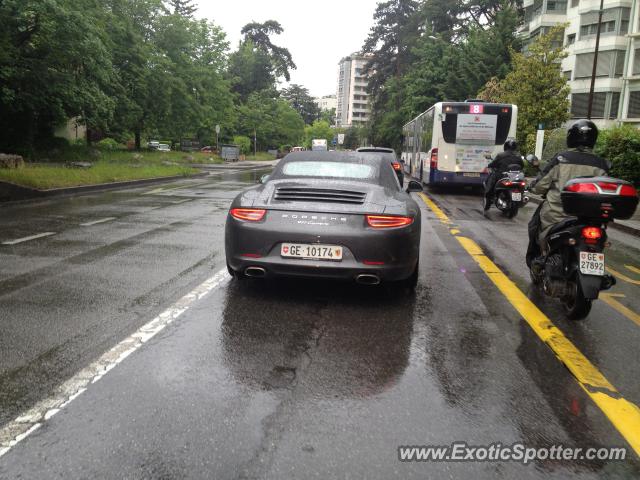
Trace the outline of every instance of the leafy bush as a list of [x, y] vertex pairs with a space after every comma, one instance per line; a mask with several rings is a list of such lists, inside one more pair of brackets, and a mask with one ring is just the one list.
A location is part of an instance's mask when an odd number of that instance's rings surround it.
[[238, 135], [240, 136], [235, 136], [233, 137], [233, 141], [232, 143], [239, 146], [241, 154], [245, 154], [246, 155], [250, 153], [251, 153], [251, 139], [248, 137]]
[[104, 138], [104, 139], [100, 141], [97, 143], [97, 147], [103, 150], [107, 150], [112, 151], [122, 148], [120, 144], [115, 140], [111, 138]]
[[630, 125], [624, 125], [601, 131], [595, 151], [599, 155], [611, 162], [612, 167], [610, 173], [611, 176], [624, 179], [631, 182], [636, 186], [640, 185], [640, 130]]

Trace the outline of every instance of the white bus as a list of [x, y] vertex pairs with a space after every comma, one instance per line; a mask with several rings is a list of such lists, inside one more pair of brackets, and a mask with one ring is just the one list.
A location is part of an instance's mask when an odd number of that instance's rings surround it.
[[470, 100], [463, 102], [439, 102], [404, 126], [403, 131], [404, 140], [402, 157], [407, 173], [426, 184], [447, 184], [468, 185], [481, 184], [487, 176], [488, 155], [493, 158], [497, 153], [503, 150], [503, 145], [507, 138], [515, 138], [517, 122], [517, 106], [509, 104], [497, 104]]

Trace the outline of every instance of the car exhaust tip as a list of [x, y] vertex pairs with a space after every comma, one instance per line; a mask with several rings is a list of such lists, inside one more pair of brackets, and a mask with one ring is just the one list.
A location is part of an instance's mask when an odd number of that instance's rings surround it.
[[252, 267], [247, 267], [244, 272], [247, 277], [256, 278], [260, 278], [265, 277], [266, 273], [265, 269], [261, 267], [251, 266]]
[[530, 197], [526, 195], [524, 195], [523, 198], [523, 204], [527, 204], [530, 200]]
[[356, 277], [356, 281], [358, 284], [365, 285], [376, 285], [380, 284], [380, 279], [377, 275], [369, 274], [361, 274]]

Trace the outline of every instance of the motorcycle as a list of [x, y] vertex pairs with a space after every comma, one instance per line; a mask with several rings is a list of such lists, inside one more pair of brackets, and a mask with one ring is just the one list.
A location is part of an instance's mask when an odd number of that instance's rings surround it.
[[545, 254], [540, 254], [530, 261], [530, 276], [534, 285], [541, 285], [545, 294], [562, 302], [566, 314], [569, 319], [578, 320], [584, 319], [590, 312], [593, 300], [597, 299], [600, 291], [610, 289], [616, 282], [614, 277], [606, 273], [605, 264], [605, 250], [610, 244], [607, 239], [607, 224], [615, 219], [628, 219], [633, 215], [638, 204], [638, 193], [632, 184], [623, 180], [609, 177], [581, 177], [568, 181], [561, 193], [562, 208], [569, 217], [551, 228], [545, 239], [548, 248]]
[[[492, 200], [496, 207], [502, 214], [508, 218], [514, 218], [517, 214], [520, 208], [530, 201], [526, 191], [525, 175], [519, 165], [514, 164], [509, 166], [509, 171], [503, 173], [503, 175], [496, 183], [493, 190]], [[485, 196], [483, 202], [488, 202]]]

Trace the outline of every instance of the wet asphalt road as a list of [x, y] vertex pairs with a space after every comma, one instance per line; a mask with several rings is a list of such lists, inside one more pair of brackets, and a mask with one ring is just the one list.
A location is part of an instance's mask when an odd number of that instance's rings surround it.
[[[0, 478], [528, 478], [630, 478], [640, 476], [640, 462], [631, 449], [625, 462], [577, 461], [538, 461], [526, 466], [515, 463], [399, 463], [398, 445], [447, 445], [457, 440], [476, 445], [520, 442], [536, 447], [558, 444], [581, 447], [626, 445], [620, 435], [573, 378], [424, 204], [420, 280], [415, 295], [398, 294], [390, 289], [307, 281], [245, 282], [226, 280], [0, 459]], [[52, 393], [56, 387], [224, 267], [223, 228], [228, 204], [236, 193], [263, 173], [256, 171], [176, 182], [172, 184], [19, 205], [0, 207], [0, 243], [47, 232], [55, 235], [0, 247], [0, 427]], [[523, 257], [530, 206], [515, 220], [502, 219], [494, 210], [487, 220], [480, 213], [480, 197], [463, 192], [431, 192], [433, 199], [535, 302], [627, 399], [640, 406], [640, 325], [604, 302], [597, 302], [586, 322], [572, 323], [564, 320], [558, 304], [530, 293]], [[639, 268], [638, 239], [612, 230], [608, 264], [626, 277], [612, 290], [618, 303], [640, 312], [638, 274], [624, 265]]]

